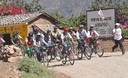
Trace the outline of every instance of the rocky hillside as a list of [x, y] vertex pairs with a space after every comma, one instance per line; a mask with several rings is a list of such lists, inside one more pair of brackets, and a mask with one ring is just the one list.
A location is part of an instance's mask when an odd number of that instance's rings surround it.
[[[43, 5], [41, 6], [45, 8], [45, 11], [50, 12], [58, 11], [62, 13], [63, 15], [63, 16], [67, 17], [71, 17], [72, 15], [76, 16], [82, 12], [82, 13], [86, 13], [86, 10], [89, 10], [89, 6], [90, 6], [92, 1], [96, 1], [94, 0], [39, 0], [40, 2], [39, 1], [40, 5]], [[121, 1], [125, 1], [126, 2], [127, 1], [128, 3], [128, 0], [119, 0]], [[26, 0], [29, 1], [33, 1], [31, 0]], [[111, 0], [113, 1], [115, 0]]]
[[[46, 12], [53, 12], [58, 11], [62, 13], [63, 15], [64, 16], [69, 17], [70, 16], [71, 17], [73, 15], [77, 16], [79, 13], [84, 12], [85, 14], [86, 10], [90, 9], [88, 7], [90, 6], [91, 2], [91, 1], [95, 1], [93, 0], [39, 0], [41, 2], [39, 2], [41, 6], [42, 4], [42, 7], [44, 7]], [[33, 0], [27, 0], [29, 2]]]

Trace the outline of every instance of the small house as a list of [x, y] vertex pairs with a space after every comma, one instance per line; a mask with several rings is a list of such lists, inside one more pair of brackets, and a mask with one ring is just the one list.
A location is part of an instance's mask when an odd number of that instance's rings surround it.
[[32, 25], [36, 25], [37, 26], [41, 29], [45, 31], [48, 29], [53, 29], [53, 26], [57, 24], [59, 22], [51, 16], [44, 12], [34, 12], [36, 13], [21, 14], [13, 15], [1, 16], [0, 19], [0, 35], [6, 42], [6, 44], [11, 44], [11, 39], [13, 32], [17, 31], [22, 37], [24, 42], [25, 40], [25, 39], [28, 35], [29, 31], [33, 30], [32, 29]]

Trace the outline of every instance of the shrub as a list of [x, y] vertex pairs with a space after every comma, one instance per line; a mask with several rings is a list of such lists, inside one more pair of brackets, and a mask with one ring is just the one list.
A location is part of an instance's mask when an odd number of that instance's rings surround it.
[[48, 70], [47, 68], [42, 65], [41, 64], [41, 63], [31, 58], [25, 57], [19, 61], [19, 68], [22, 72], [23, 70], [22, 78], [55, 78], [52, 71]]
[[128, 29], [123, 29], [123, 33], [125, 37], [126, 35], [128, 38]]

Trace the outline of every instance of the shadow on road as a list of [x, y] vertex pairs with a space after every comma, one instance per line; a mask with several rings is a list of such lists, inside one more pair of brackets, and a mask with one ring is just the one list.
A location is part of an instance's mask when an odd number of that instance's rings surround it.
[[51, 68], [63, 66], [69, 66], [71, 64], [67, 63], [69, 64], [58, 64], [49, 66], [49, 68]]
[[101, 56], [104, 58], [113, 57], [118, 57], [123, 55], [119, 54], [117, 55], [116, 53], [112, 53], [112, 55], [105, 55]]

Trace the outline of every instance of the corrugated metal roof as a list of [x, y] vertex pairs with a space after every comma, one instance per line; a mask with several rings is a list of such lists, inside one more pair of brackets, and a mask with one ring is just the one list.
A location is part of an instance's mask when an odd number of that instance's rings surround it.
[[34, 19], [40, 15], [44, 13], [35, 12], [35, 13], [21, 14], [14, 15], [0, 16], [0, 26], [10, 25], [17, 24], [26, 23]]

